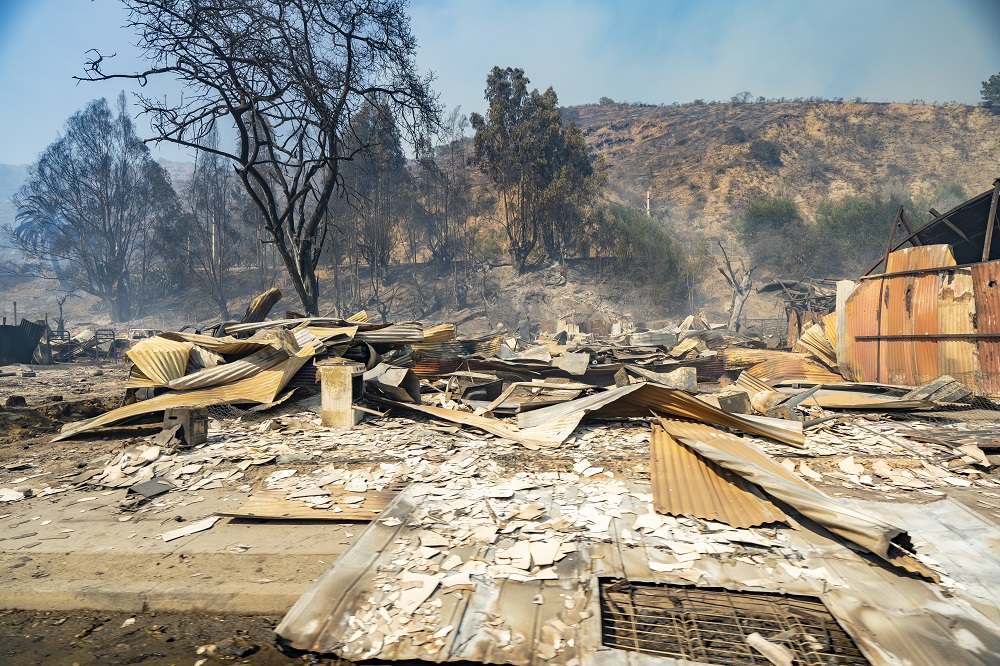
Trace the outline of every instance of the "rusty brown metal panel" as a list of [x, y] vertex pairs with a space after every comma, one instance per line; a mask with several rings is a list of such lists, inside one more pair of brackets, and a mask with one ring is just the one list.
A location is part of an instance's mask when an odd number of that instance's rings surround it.
[[744, 528], [785, 520], [785, 516], [775, 505], [753, 493], [750, 484], [737, 475], [709, 462], [677, 441], [658, 424], [653, 423], [651, 437], [651, 463], [650, 472], [654, 507], [657, 512], [676, 516], [693, 515], [706, 520], [717, 520], [733, 527]]
[[879, 358], [880, 340], [857, 340], [857, 336], [870, 336], [879, 334], [879, 322], [883, 279], [863, 281], [847, 299], [844, 308], [844, 339], [841, 344], [843, 352], [840, 361], [848, 375], [847, 379], [855, 381], [879, 381]]
[[[899, 336], [932, 335], [938, 332], [939, 278], [937, 273], [904, 275], [886, 278], [883, 287], [880, 336]], [[879, 372], [881, 381], [902, 385], [917, 385], [938, 377], [938, 350], [939, 342], [936, 338], [883, 340], [880, 346]], [[927, 245], [900, 250], [890, 254], [886, 269], [888, 273], [939, 267], [955, 266], [955, 261], [949, 245]]]
[[[957, 334], [968, 335], [976, 332], [975, 324], [977, 316], [972, 271], [968, 268], [944, 271], [939, 274], [938, 317], [938, 332], [944, 334]], [[938, 345], [938, 369], [940, 373], [948, 375], [977, 392], [981, 392], [982, 376], [977, 343], [973, 340], [941, 339]]]
[[820, 383], [836, 383], [845, 381], [840, 375], [832, 372], [814, 360], [790, 353], [788, 357], [762, 362], [745, 371], [751, 375], [765, 381], [803, 380]]
[[[977, 329], [979, 334], [991, 334], [1000, 333], [1000, 260], [975, 265], [971, 267], [974, 291]], [[1000, 339], [984, 339], [978, 341], [978, 351], [981, 370], [981, 384], [976, 388], [976, 392], [991, 397], [1000, 396]]]
[[[912, 333], [912, 322], [907, 319], [908, 304], [912, 303], [912, 276], [896, 276], [884, 279], [883, 286], [879, 334], [883, 336], [904, 335]], [[879, 353], [879, 381], [901, 385], [908, 385], [912, 384], [910, 375], [912, 343], [907, 340], [889, 339], [881, 341]], [[890, 254], [886, 272], [910, 271], [910, 254], [903, 250]]]
[[[913, 333], [920, 335], [933, 335], [938, 333], [940, 275], [934, 273], [913, 277], [913, 297], [911, 307], [908, 314]], [[939, 348], [940, 342], [936, 337], [923, 340], [913, 340], [911, 349], [915, 363], [911, 371], [910, 384], [919, 385], [939, 377]]]

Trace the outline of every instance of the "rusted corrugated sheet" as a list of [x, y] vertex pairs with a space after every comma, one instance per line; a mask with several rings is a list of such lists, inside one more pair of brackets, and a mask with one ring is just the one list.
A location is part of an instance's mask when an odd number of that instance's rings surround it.
[[847, 345], [846, 322], [844, 314], [846, 310], [846, 302], [857, 287], [855, 282], [848, 280], [837, 281], [837, 294], [836, 309], [834, 313], [835, 319], [835, 336], [830, 339], [835, 348], [839, 372], [849, 381], [853, 381], [855, 377], [845, 361]]
[[140, 341], [126, 353], [128, 356], [149, 380], [160, 386], [165, 385], [169, 382], [184, 376], [187, 366], [192, 343], [186, 342], [179, 342], [160, 336], [154, 336]]
[[977, 332], [981, 334], [993, 334], [999, 336], [992, 338], [981, 338], [978, 342], [978, 354], [981, 371], [981, 393], [988, 396], [1000, 396], [1000, 261], [993, 261], [972, 266], [972, 276], [975, 299]]
[[848, 373], [847, 380], [873, 382], [878, 380], [880, 340], [857, 340], [862, 336], [877, 336], [879, 332], [879, 323], [881, 315], [882, 279], [861, 282], [846, 301], [844, 311], [844, 355], [838, 359], [839, 363]]
[[845, 381], [840, 375], [832, 372], [815, 361], [803, 355], [795, 354], [786, 354], [788, 355], [760, 363], [746, 370], [747, 373], [764, 381], [802, 380], [819, 383], [836, 383]]
[[[996, 288], [1000, 273], [997, 261], [957, 268], [949, 246], [923, 246], [897, 251], [890, 255], [886, 272], [936, 270], [906, 275], [891, 275], [863, 281], [844, 305], [844, 352], [838, 359], [855, 381], [871, 381], [908, 386], [920, 385], [946, 373], [983, 396], [1000, 397], [1000, 337], [991, 337], [1000, 334], [1000, 295]], [[871, 316], [877, 302], [878, 317]]]
[[658, 424], [653, 424], [651, 435], [651, 463], [650, 472], [654, 507], [657, 512], [678, 516], [691, 515], [707, 520], [716, 520], [734, 527], [745, 528], [784, 520], [785, 516], [775, 505], [756, 494], [750, 485], [740, 477], [711, 463], [678, 442]]
[[[938, 333], [968, 336], [976, 332], [977, 313], [972, 268], [961, 268], [940, 273], [938, 303]], [[938, 369], [941, 374], [950, 376], [966, 386], [981, 393], [982, 377], [978, 348], [975, 339], [941, 339], [938, 345]]]

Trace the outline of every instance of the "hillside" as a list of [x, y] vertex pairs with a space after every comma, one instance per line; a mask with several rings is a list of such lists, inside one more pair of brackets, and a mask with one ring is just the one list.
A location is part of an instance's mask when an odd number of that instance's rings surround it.
[[[946, 182], [958, 183], [969, 196], [989, 189], [1000, 172], [1000, 112], [971, 106], [838, 102], [776, 102], [740, 104], [708, 104], [662, 107], [619, 105], [590, 105], [564, 109], [565, 116], [578, 122], [592, 151], [607, 159], [610, 186], [618, 197], [634, 205], [645, 206], [646, 190], [650, 189], [652, 210], [680, 237], [725, 237], [738, 210], [756, 197], [782, 195], [794, 198], [806, 216], [812, 218], [821, 199], [905, 191], [916, 199]], [[774, 142], [781, 148], [780, 165], [766, 167], [749, 156], [750, 141], [761, 139]], [[727, 128], [738, 128], [748, 136], [744, 142], [727, 142]]]

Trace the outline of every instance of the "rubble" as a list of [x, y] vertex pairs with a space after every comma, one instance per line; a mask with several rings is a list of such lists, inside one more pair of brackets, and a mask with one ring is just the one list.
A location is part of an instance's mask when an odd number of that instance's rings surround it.
[[[769, 348], [764, 340], [689, 318], [679, 325], [612, 335], [572, 335], [526, 340], [499, 327], [486, 336], [462, 340], [453, 325], [373, 324], [362, 312], [350, 318], [248, 315], [241, 323], [221, 324], [215, 335], [168, 331], [140, 340], [129, 350], [128, 403], [85, 421], [68, 423], [53, 441], [65, 441], [139, 418], [164, 429], [131, 437], [110, 455], [60, 475], [22, 465], [0, 471], [0, 506], [12, 508], [60, 494], [86, 506], [118, 488], [129, 492], [109, 510], [120, 522], [156, 518], [161, 542], [227, 529], [232, 520], [362, 524], [358, 538], [285, 616], [276, 633], [291, 646], [350, 659], [582, 664], [626, 659], [629, 646], [602, 642], [609, 584], [776, 593], [808, 597], [826, 607], [869, 663], [990, 663], [1000, 657], [1000, 581], [993, 572], [982, 577], [972, 554], [1000, 564], [999, 529], [985, 517], [1000, 518], [1000, 482], [994, 470], [995, 425], [963, 423], [960, 410], [989, 405], [983, 382], [965, 384], [962, 373], [938, 374], [919, 386], [843, 371], [872, 360], [850, 342], [855, 295], [842, 283], [822, 294], [830, 312], [805, 311], [816, 316], [791, 352]], [[740, 637], [745, 648], [774, 664], [797, 661], [812, 641], [761, 628]], [[199, 505], [209, 494], [224, 501], [177, 525], [177, 507]], [[341, 397], [348, 420], [331, 428], [329, 387]], [[20, 536], [52, 539], [40, 525]], [[254, 543], [243, 538], [228, 545], [243, 553]]]

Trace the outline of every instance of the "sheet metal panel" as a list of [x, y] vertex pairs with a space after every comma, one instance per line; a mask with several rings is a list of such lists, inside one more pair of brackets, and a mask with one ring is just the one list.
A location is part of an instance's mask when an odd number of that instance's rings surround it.
[[[969, 335], [975, 333], [977, 317], [972, 270], [967, 267], [943, 272], [939, 274], [938, 315], [938, 332], [944, 334], [956, 334]], [[941, 374], [950, 375], [958, 381], [978, 393], [982, 394], [982, 374], [980, 368], [979, 350], [976, 341], [971, 339], [941, 339], [938, 344], [938, 369]]]
[[159, 336], [142, 340], [125, 353], [148, 379], [159, 385], [164, 385], [185, 375], [192, 343], [175, 341]]
[[846, 302], [857, 287], [855, 282], [848, 280], [837, 281], [836, 309], [833, 315], [835, 319], [835, 334], [830, 339], [835, 348], [838, 367], [841, 373], [849, 382], [855, 379], [849, 367], [845, 362], [847, 343], [845, 311], [846, 313]]
[[755, 365], [745, 371], [751, 375], [765, 381], [802, 380], [819, 383], [838, 383], [844, 381], [843, 377], [832, 372], [815, 361], [804, 356], [789, 354], [788, 357], [772, 360]]
[[45, 330], [44, 324], [34, 322], [23, 318], [17, 326], [9, 325], [0, 325], [0, 365], [6, 365], [16, 363], [30, 364], [35, 350]]
[[[1000, 334], [1000, 261], [985, 262], [971, 266], [975, 301], [977, 332], [983, 334]], [[982, 339], [978, 341], [978, 352], [981, 371], [981, 387], [977, 387], [977, 392], [992, 397], [1000, 396], [1000, 338]]]
[[262, 371], [257, 375], [228, 384], [186, 391], [171, 392], [146, 400], [124, 406], [90, 419], [66, 424], [52, 442], [59, 441], [103, 426], [115, 424], [130, 418], [171, 408], [190, 407], [204, 407], [221, 404], [269, 403], [275, 401], [281, 391], [301, 367], [313, 357], [315, 352], [312, 346], [307, 346], [292, 357], [271, 368]]
[[709, 462], [678, 442], [658, 424], [653, 424], [651, 435], [651, 465], [650, 470], [654, 508], [657, 512], [676, 516], [691, 515], [707, 520], [716, 520], [734, 527], [744, 528], [785, 520], [785, 515], [777, 507], [757, 494], [750, 484], [737, 475]]
[[518, 414], [518, 424], [523, 428], [532, 428], [564, 418], [568, 415], [576, 413], [598, 418], [647, 417], [654, 413], [691, 419], [766, 437], [801, 448], [805, 443], [803, 432], [771, 424], [761, 424], [734, 414], [729, 414], [679, 390], [668, 388], [649, 381], [620, 387], [565, 403]]
[[[912, 320], [908, 316], [913, 301], [913, 276], [899, 276], [883, 280], [879, 335], [901, 335], [912, 334]], [[910, 385], [909, 379], [914, 363], [912, 342], [907, 340], [890, 340], [881, 340], [879, 363], [879, 380], [890, 383]], [[910, 253], [904, 250], [890, 254], [886, 272], [906, 271], [910, 269]]]
[[882, 279], [863, 281], [846, 300], [844, 308], [844, 329], [843, 350], [838, 361], [846, 373], [847, 379], [854, 381], [879, 381], [879, 360], [880, 340], [856, 340], [860, 336], [879, 335], [879, 324], [881, 315]]
[[[982, 556], [992, 565], [998, 556], [972, 546], [998, 540], [996, 525], [964, 509], [950, 500], [920, 507], [875, 502], [855, 507], [847, 499], [843, 505], [877, 515], [886, 507], [894, 523], [905, 516], [908, 531], [930, 537], [929, 555], [946, 566], [947, 573], [964, 584], [946, 596], [939, 587], [873, 563], [825, 533], [780, 528], [792, 556], [771, 550], [769, 565], [757, 565], [706, 554], [690, 566], [705, 573], [698, 586], [736, 590], [750, 590], [820, 597], [875, 666], [938, 666], [955, 663], [983, 666], [996, 663], [1000, 650], [996, 576], [981, 577]], [[622, 577], [653, 582], [691, 584], [671, 573], [651, 570], [649, 563], [673, 560], [656, 537], [636, 533], [632, 523], [650, 507], [632, 494], [624, 495], [621, 517], [611, 519], [605, 543], [584, 537], [577, 540], [579, 550], [556, 564], [559, 580], [522, 582], [478, 576], [474, 591], [458, 595], [436, 590], [425, 609], [436, 603], [440, 625], [455, 627], [434, 654], [408, 640], [384, 645], [372, 658], [492, 663], [603, 666], [613, 664], [674, 664], [680, 662], [601, 647], [600, 609], [593, 602], [577, 626], [576, 645], [545, 661], [534, 648], [544, 640], [543, 626], [553, 607], [563, 608], [575, 590], [596, 600], [599, 577]], [[345, 648], [357, 630], [347, 621], [361, 609], [386, 605], [388, 595], [400, 588], [399, 567], [392, 564], [401, 540], [413, 541], [413, 532], [422, 528], [431, 507], [428, 485], [420, 484], [403, 491], [377, 521], [371, 522], [355, 543], [303, 595], [275, 630], [295, 648], [359, 657]], [[575, 503], [574, 486], [536, 490], [531, 501], [540, 500], [554, 518], [562, 512], [551, 496], [557, 492]], [[829, 572], [829, 581], [785, 573], [775, 562]], [[465, 540], [447, 550], [467, 561], [486, 544], [467, 546]], [[500, 647], [497, 628], [520, 634], [517, 643]], [[623, 530], [631, 530], [640, 547], [625, 548]], [[955, 527], [946, 531], [925, 532], [931, 512], [935, 525]], [[627, 482], [633, 493], [650, 493], [649, 484]], [[376, 581], [390, 579], [389, 590], [378, 587]], [[489, 548], [475, 554], [491, 560]]]

